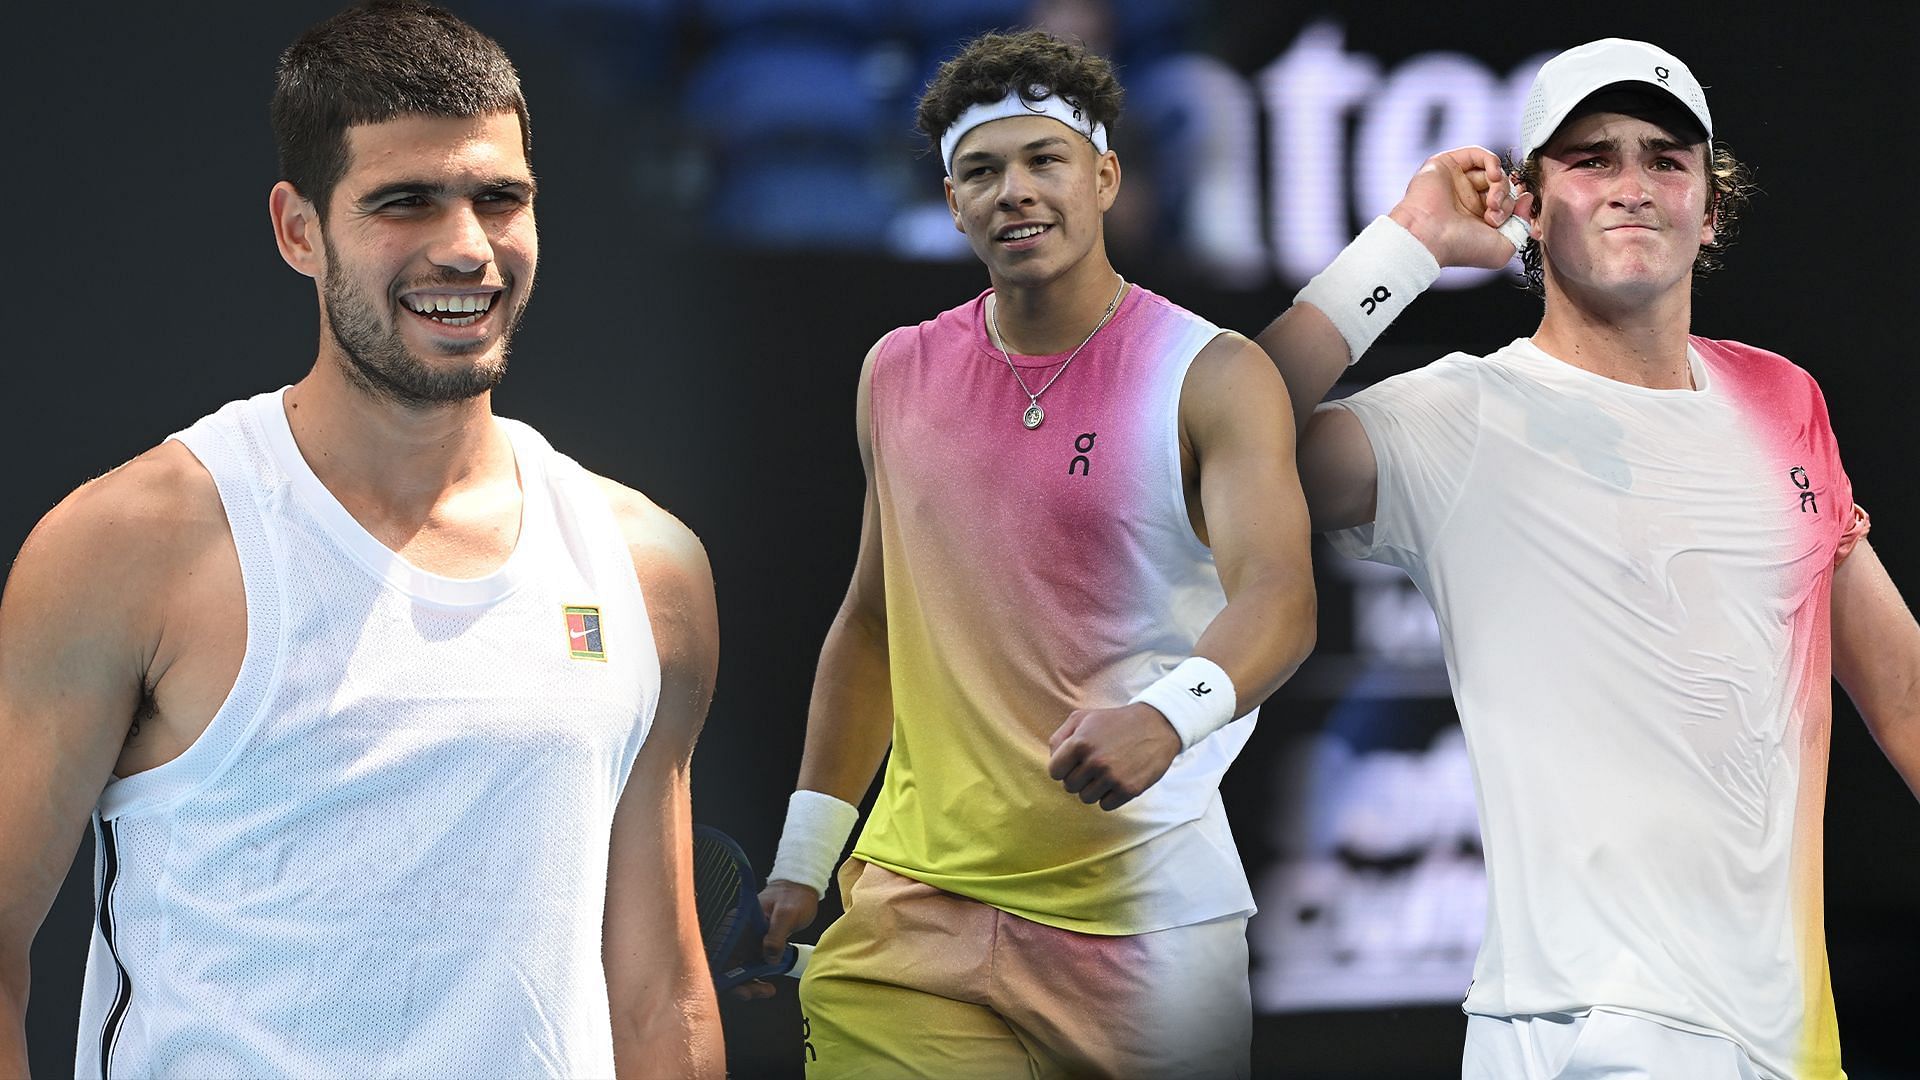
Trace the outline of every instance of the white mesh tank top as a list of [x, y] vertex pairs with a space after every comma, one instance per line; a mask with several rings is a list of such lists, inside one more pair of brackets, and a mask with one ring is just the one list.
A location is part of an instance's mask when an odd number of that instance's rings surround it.
[[519, 538], [507, 562], [482, 579], [451, 579], [419, 570], [379, 543], [334, 499], [301, 458], [283, 411], [281, 391], [230, 404], [176, 436], [214, 477], [239, 553], [246, 597], [246, 653], [236, 684], [202, 736], [175, 761], [107, 785], [95, 815], [97, 919], [84, 983], [77, 1076], [612, 1076], [614, 1063], [600, 936], [612, 816], [659, 697], [658, 657], [627, 546], [609, 505], [588, 474], [526, 426], [506, 420], [525, 498]]

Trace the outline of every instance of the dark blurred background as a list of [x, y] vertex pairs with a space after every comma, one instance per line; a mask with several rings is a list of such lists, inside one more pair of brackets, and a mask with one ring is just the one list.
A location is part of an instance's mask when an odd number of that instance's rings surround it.
[[[1912, 458], [1911, 251], [1919, 235], [1898, 186], [1915, 176], [1914, 5], [1893, 2], [1779, 15], [1747, 5], [1435, 6], [1247, 0], [929, 0], [463, 0], [451, 6], [499, 39], [520, 65], [533, 113], [543, 247], [540, 286], [496, 408], [532, 423], [584, 464], [645, 490], [703, 536], [716, 569], [725, 637], [719, 692], [695, 761], [695, 818], [730, 831], [764, 868], [798, 761], [814, 656], [852, 567], [862, 489], [850, 409], [861, 355], [879, 334], [967, 300], [987, 283], [939, 208], [939, 168], [911, 133], [911, 99], [942, 57], [977, 30], [1040, 23], [1080, 35], [1118, 60], [1130, 107], [1114, 134], [1127, 177], [1107, 230], [1120, 271], [1229, 328], [1255, 333], [1366, 220], [1388, 208], [1427, 153], [1469, 141], [1507, 148], [1530, 74], [1546, 54], [1601, 35], [1651, 38], [1683, 57], [1707, 86], [1721, 138], [1756, 168], [1763, 189], [1726, 270], [1699, 285], [1694, 329], [1782, 351], [1820, 378], [1879, 553], [1910, 598], [1920, 595]], [[312, 286], [280, 264], [267, 230], [266, 193], [276, 176], [265, 111], [277, 52], [335, 3], [209, 1], [192, 5], [32, 5], [9, 16], [4, 79], [15, 125], [6, 236], [25, 240], [8, 291], [7, 359], [0, 374], [0, 550], [11, 556], [39, 516], [67, 492], [229, 400], [296, 380], [312, 362], [316, 329]], [[1464, 993], [1484, 906], [1471, 792], [1429, 612], [1404, 579], [1321, 552], [1321, 650], [1272, 704], [1224, 791], [1262, 911], [1253, 921], [1257, 1076], [1440, 1077], [1458, 1074]], [[1920, 810], [1838, 694], [1828, 810], [1827, 927], [1846, 1063], [1855, 1078], [1920, 1076], [1920, 1053], [1902, 1002], [1920, 942]], [[1462, 275], [1416, 305], [1354, 374], [1375, 380], [1458, 348], [1481, 353], [1534, 329], [1539, 305], [1504, 276]], [[69, 1073], [90, 899], [91, 839], [36, 944], [29, 1032], [36, 1075]], [[735, 1076], [798, 1076], [799, 1022], [790, 987], [774, 1002], [723, 1006]]]

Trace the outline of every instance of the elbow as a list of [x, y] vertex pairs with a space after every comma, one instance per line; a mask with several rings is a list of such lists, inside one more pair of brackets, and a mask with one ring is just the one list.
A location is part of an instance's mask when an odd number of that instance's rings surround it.
[[621, 1078], [659, 1075], [664, 1071], [672, 1075], [717, 1080], [725, 1078], [725, 1053], [716, 1000], [710, 991], [705, 994], [685, 994], [624, 1009], [613, 1009], [616, 1075]]
[[861, 589], [856, 586], [844, 600], [829, 631], [829, 636], [851, 636], [868, 643], [884, 643], [887, 639], [887, 614], [883, 596], [872, 590]]

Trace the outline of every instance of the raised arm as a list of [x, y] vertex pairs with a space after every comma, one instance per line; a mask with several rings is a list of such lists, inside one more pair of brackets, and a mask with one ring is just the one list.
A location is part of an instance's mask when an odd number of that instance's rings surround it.
[[1512, 199], [1499, 158], [1482, 147], [1463, 147], [1434, 155], [1415, 174], [1401, 203], [1353, 243], [1256, 339], [1285, 379], [1295, 427], [1300, 436], [1299, 469], [1316, 532], [1363, 524], [1373, 519], [1376, 471], [1372, 449], [1358, 420], [1345, 410], [1319, 406], [1329, 391], [1370, 342], [1445, 266], [1503, 267], [1513, 258], [1515, 245], [1497, 230], [1515, 212], [1525, 216], [1531, 196]]
[[661, 692], [652, 727], [637, 757], [614, 817], [602, 951], [613, 1024], [616, 1072], [622, 1078], [659, 1075], [720, 1078], [725, 1076], [724, 1047], [717, 1004], [704, 958], [692, 884], [692, 830], [689, 777], [691, 755], [711, 699], [717, 666], [718, 630], [712, 576], [704, 548], [685, 526], [634, 492], [603, 481], [622, 522], [646, 600], [661, 667]]
[[0, 778], [0, 1075], [28, 1075], [24, 1020], [28, 1002], [30, 945], [71, 865], [91, 813], [122, 752], [160, 647], [160, 598], [181, 552], [205, 538], [194, 522], [182, 521], [211, 499], [214, 521], [223, 523], [210, 479], [200, 472], [205, 490], [190, 490], [191, 457], [176, 445], [150, 454], [72, 494], [41, 521], [17, 556], [0, 606]]
[[[1222, 716], [1241, 716], [1263, 701], [1288, 678], [1311, 649], [1316, 634], [1307, 512], [1293, 460], [1294, 441], [1286, 388], [1261, 350], [1237, 335], [1221, 335], [1196, 358], [1187, 375], [1180, 406], [1183, 458], [1199, 496], [1195, 529], [1212, 548], [1228, 603], [1199, 636], [1194, 654], [1217, 666], [1230, 680], [1233, 700], [1221, 700]], [[1157, 706], [1144, 701], [1120, 706], [1076, 710], [1053, 735], [1050, 774], [1083, 800], [1110, 810], [1127, 803], [1160, 779], [1183, 746], [1183, 735]]]
[[[863, 362], [856, 399], [856, 437], [867, 481], [858, 553], [849, 589], [826, 635], [813, 683], [797, 789], [781, 841], [782, 852], [760, 897], [770, 928], [763, 945], [768, 956], [778, 956], [793, 933], [812, 924], [827, 884], [823, 877], [844, 848], [857, 806], [871, 785], [891, 743], [892, 709], [880, 527], [871, 439], [869, 389], [872, 369], [881, 344], [876, 343]], [[768, 983], [742, 986], [741, 997], [768, 996], [774, 991]]]
[[1835, 571], [1832, 604], [1833, 671], [1887, 757], [1915, 795], [1920, 798], [1920, 627], [1868, 541], [1862, 539]]

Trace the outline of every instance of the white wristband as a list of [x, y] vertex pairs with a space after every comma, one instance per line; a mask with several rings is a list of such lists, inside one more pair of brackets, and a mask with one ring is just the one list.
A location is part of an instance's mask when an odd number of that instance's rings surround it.
[[1294, 303], [1312, 303], [1335, 325], [1350, 348], [1349, 365], [1357, 361], [1401, 311], [1436, 280], [1441, 269], [1432, 253], [1404, 227], [1383, 215], [1367, 226], [1331, 263], [1296, 295]]
[[1215, 663], [1203, 657], [1195, 656], [1189, 658], [1133, 698], [1132, 702], [1145, 702], [1160, 711], [1169, 721], [1180, 737], [1183, 750], [1190, 748], [1236, 717], [1236, 690], [1226, 672]]
[[[1513, 212], [1497, 229], [1514, 247], [1517, 254], [1523, 253], [1531, 237], [1528, 221]], [[1516, 184], [1510, 179], [1508, 183], [1509, 195], [1516, 203], [1522, 193]]]
[[858, 818], [858, 807], [825, 793], [802, 789], [792, 794], [773, 864], [767, 875], [768, 881], [783, 880], [807, 886], [824, 898], [829, 880]]

